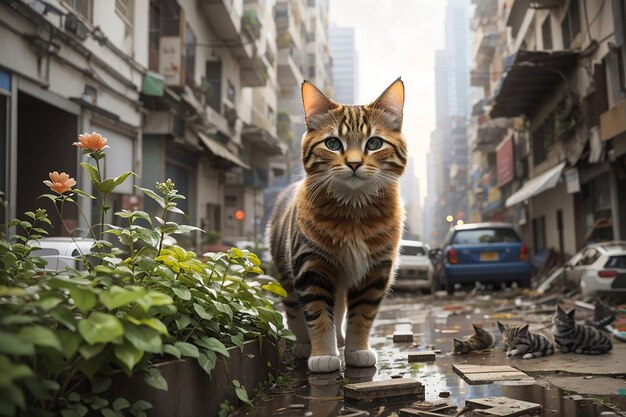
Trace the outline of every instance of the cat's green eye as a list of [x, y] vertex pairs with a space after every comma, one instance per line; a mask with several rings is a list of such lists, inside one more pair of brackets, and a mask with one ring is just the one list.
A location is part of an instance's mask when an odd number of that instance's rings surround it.
[[383, 144], [383, 140], [381, 138], [377, 137], [372, 137], [367, 141], [366, 146], [367, 150], [371, 150], [372, 151], [377, 150], [381, 148]]
[[329, 137], [324, 142], [327, 148], [332, 151], [337, 151], [341, 150], [343, 146], [341, 140], [335, 137]]

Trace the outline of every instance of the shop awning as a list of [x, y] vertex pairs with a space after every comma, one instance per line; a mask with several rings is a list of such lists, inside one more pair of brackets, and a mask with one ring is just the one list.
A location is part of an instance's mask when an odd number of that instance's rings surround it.
[[521, 188], [507, 199], [505, 203], [505, 207], [510, 207], [539, 194], [556, 186], [561, 176], [561, 174], [565, 166], [566, 162], [561, 162], [556, 166], [545, 172], [525, 182]]
[[561, 84], [567, 77], [568, 73], [574, 70], [579, 53], [575, 51], [555, 51], [551, 52], [518, 50], [515, 54], [508, 56], [505, 60], [504, 74], [495, 92], [495, 101], [490, 114], [490, 118], [528, 116], [538, 108], [538, 104], [557, 86]]
[[235, 155], [220, 143], [214, 139], [202, 133], [198, 132], [198, 135], [204, 145], [208, 148], [211, 153], [220, 158], [232, 163], [245, 169], [250, 169], [250, 166], [249, 166], [243, 162]]

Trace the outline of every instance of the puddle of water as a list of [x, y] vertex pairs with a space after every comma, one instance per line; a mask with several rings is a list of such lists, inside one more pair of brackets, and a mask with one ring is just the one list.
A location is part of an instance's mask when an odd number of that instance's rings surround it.
[[[415, 378], [425, 386], [425, 401], [441, 401], [440, 393], [449, 392], [448, 402], [462, 408], [466, 399], [500, 396], [542, 404], [543, 410], [535, 416], [556, 417], [593, 417], [614, 407], [626, 410], [626, 397], [605, 397], [593, 399], [580, 396], [572, 397], [558, 388], [518, 382], [506, 382], [471, 386], [451, 370], [454, 363], [467, 363], [485, 365], [506, 364], [505, 352], [495, 351], [479, 355], [450, 355], [453, 337], [462, 337], [472, 333], [471, 322], [482, 322], [487, 330], [496, 332], [494, 319], [484, 320], [482, 316], [486, 311], [485, 307], [473, 315], [464, 313], [447, 315], [445, 319], [441, 319], [441, 306], [421, 305], [418, 310], [409, 298], [406, 305], [396, 299], [384, 306], [372, 332], [371, 345], [378, 353], [378, 368], [348, 368], [343, 371], [325, 375], [310, 375], [306, 369], [306, 362], [300, 360], [290, 379], [297, 382], [289, 392], [271, 391], [255, 402], [254, 410], [235, 412], [234, 417], [297, 416], [338, 416], [355, 410], [343, 401], [341, 387], [346, 383], [356, 383], [400, 377]], [[430, 345], [443, 351], [434, 363], [407, 363], [407, 352], [421, 350]], [[390, 337], [398, 323], [397, 316], [404, 325], [409, 318], [414, 333], [419, 334], [412, 343], [393, 343]], [[407, 405], [386, 405], [380, 414], [381, 404], [375, 404], [368, 410], [371, 416], [387, 416]], [[454, 334], [441, 334], [442, 329], [459, 330]]]

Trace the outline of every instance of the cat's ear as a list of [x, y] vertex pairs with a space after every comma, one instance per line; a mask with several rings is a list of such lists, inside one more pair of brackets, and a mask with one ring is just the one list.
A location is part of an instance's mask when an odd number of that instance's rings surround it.
[[369, 107], [381, 110], [390, 116], [388, 122], [391, 128], [395, 130], [400, 130], [402, 126], [403, 110], [405, 97], [404, 90], [404, 85], [400, 78], [399, 78], [391, 84], [374, 102], [369, 105]]
[[529, 329], [529, 324], [526, 324], [520, 328], [520, 333], [524, 334], [527, 333], [528, 333]]
[[502, 323], [498, 321], [497, 323], [498, 327], [502, 333], [503, 332], [507, 329], [507, 326]]
[[556, 312], [559, 314], [565, 314], [565, 312], [558, 303], [556, 307]]
[[335, 109], [338, 105], [337, 103], [330, 99], [311, 83], [307, 81], [303, 81], [301, 88], [302, 100], [304, 108], [306, 125], [308, 130], [315, 130], [320, 127], [317, 122], [319, 118], [319, 116]]
[[573, 320], [575, 317], [575, 313], [576, 309], [574, 307], [573, 309], [566, 313], [568, 317], [572, 318]]
[[485, 331], [478, 325], [474, 323], [472, 325], [476, 334], [484, 333]]
[[463, 342], [459, 339], [455, 338], [453, 339], [454, 347], [454, 351], [456, 352], [460, 352], [463, 345]]

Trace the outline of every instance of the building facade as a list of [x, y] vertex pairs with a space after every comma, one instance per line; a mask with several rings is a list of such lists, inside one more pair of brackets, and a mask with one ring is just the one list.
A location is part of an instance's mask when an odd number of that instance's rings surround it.
[[478, 181], [474, 182], [474, 215], [484, 220], [507, 220], [517, 223], [535, 254], [545, 250], [555, 250], [566, 258], [591, 241], [625, 238], [623, 191], [626, 187], [624, 164], [625, 119], [624, 106], [624, 50], [624, 3], [620, 1], [609, 2], [563, 1], [485, 1], [478, 1], [474, 18], [475, 52], [472, 84], [484, 88], [486, 99], [474, 106], [475, 126], [473, 149], [473, 169]]
[[340, 103], [349, 104], [355, 104], [360, 103], [358, 91], [359, 85], [358, 55], [355, 43], [355, 32], [354, 28], [348, 27], [341, 27], [331, 24], [329, 31], [329, 47], [332, 58], [332, 76], [334, 92], [334, 99]]
[[[77, 167], [84, 157], [71, 145], [82, 132], [98, 131], [108, 138], [110, 146], [103, 170], [108, 178], [130, 170], [139, 175], [128, 179], [109, 197], [112, 208], [105, 222], [115, 224], [114, 211], [141, 208], [158, 215], [160, 209], [132, 185], [154, 188], [155, 182], [171, 177], [180, 193], [188, 197], [178, 203], [188, 216], [183, 221], [202, 227], [212, 239], [232, 244], [239, 240], [258, 241], [263, 229], [264, 212], [263, 191], [272, 178], [271, 158], [286, 153], [286, 145], [278, 140], [279, 48], [273, 0], [233, 0], [210, 2], [190, 0], [34, 1], [0, 1], [0, 44], [4, 53], [0, 59], [0, 156], [2, 163], [0, 187], [10, 204], [2, 213], [2, 223], [42, 203], [34, 199], [44, 191], [41, 182], [51, 170], [65, 171], [77, 179], [80, 188], [90, 193], [90, 183]], [[64, 212], [69, 229], [87, 225], [76, 209]], [[179, 244], [200, 249], [206, 235], [182, 236]], [[95, 217], [100, 210], [85, 200], [81, 211]], [[54, 234], [64, 234], [60, 227]]]

